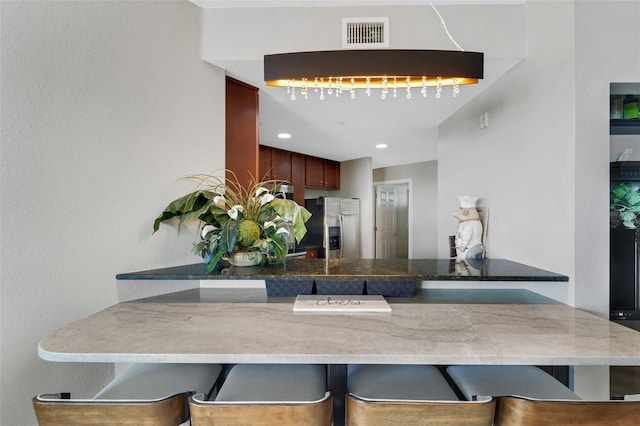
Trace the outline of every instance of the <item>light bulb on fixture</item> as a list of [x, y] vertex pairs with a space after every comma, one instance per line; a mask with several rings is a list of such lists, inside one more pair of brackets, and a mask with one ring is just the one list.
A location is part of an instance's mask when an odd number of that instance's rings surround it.
[[289, 139], [291, 138], [291, 134], [287, 133], [279, 133], [277, 136], [278, 138], [283, 139]]

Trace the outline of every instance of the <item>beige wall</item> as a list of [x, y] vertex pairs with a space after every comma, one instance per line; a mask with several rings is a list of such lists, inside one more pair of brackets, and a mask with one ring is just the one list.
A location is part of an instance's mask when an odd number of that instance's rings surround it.
[[[212, 171], [224, 167], [224, 72], [200, 60], [199, 8], [187, 2], [4, 2], [0, 2], [2, 32], [0, 199], [0, 290], [1, 310], [0, 395], [0, 425], [35, 425], [30, 399], [39, 392], [69, 391], [77, 397], [89, 396], [114, 374], [111, 365], [87, 365], [45, 362], [36, 356], [38, 341], [50, 331], [114, 303], [128, 290], [115, 281], [116, 273], [198, 261], [190, 252], [194, 232], [186, 229], [179, 238], [173, 228], [164, 226], [158, 234], [151, 236], [153, 219], [167, 203], [192, 186], [175, 180], [188, 173]], [[137, 289], [140, 295], [181, 288], [175, 283], [146, 282]]]
[[421, 259], [438, 258], [437, 248], [438, 234], [437, 230], [438, 222], [437, 212], [438, 194], [438, 161], [429, 161], [399, 166], [374, 169], [373, 174], [374, 183], [403, 181], [410, 183], [409, 204], [409, 213], [410, 233], [409, 240], [411, 245], [410, 252], [412, 258]]

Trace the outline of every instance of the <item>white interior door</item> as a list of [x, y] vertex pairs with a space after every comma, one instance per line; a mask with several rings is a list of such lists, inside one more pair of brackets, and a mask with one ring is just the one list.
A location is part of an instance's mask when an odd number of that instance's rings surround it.
[[391, 259], [396, 257], [397, 237], [397, 218], [395, 204], [397, 198], [395, 188], [391, 186], [383, 186], [381, 185], [376, 187], [376, 259]]

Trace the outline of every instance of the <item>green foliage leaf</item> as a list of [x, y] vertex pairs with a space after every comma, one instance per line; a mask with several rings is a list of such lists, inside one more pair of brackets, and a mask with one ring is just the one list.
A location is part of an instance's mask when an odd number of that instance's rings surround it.
[[271, 201], [271, 205], [278, 215], [293, 223], [294, 233], [297, 242], [300, 243], [307, 231], [305, 224], [311, 216], [311, 213], [303, 207], [299, 205], [292, 200], [277, 198]]
[[169, 204], [159, 216], [155, 219], [153, 227], [154, 233], [158, 231], [161, 222], [168, 220], [174, 217], [178, 217], [180, 225], [187, 220], [195, 219], [199, 219], [209, 223], [207, 213], [209, 204], [211, 203], [216, 194], [210, 191], [200, 190], [188, 194], [173, 201]]
[[625, 197], [625, 201], [626, 199], [628, 206], [632, 206], [640, 204], [640, 195], [636, 192], [629, 192]]
[[223, 254], [226, 253], [231, 253], [234, 249], [236, 245], [237, 241], [237, 230], [239, 222], [235, 220], [228, 220], [222, 227], [220, 235], [221, 237], [219, 244], [219, 252]]
[[220, 259], [224, 253], [223, 251], [219, 250], [209, 263], [207, 267], [207, 272], [212, 272], [215, 268]]

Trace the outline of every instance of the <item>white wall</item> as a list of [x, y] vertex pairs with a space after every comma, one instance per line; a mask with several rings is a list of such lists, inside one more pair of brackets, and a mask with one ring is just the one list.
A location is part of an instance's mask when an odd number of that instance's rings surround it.
[[[488, 241], [490, 257], [508, 259], [568, 275], [572, 280], [562, 301], [573, 302], [575, 208], [574, 203], [574, 37], [573, 33], [574, 11], [573, 2], [548, 2], [530, 1], [525, 4], [525, 60], [472, 102], [465, 106], [439, 127], [438, 162], [438, 201], [439, 221], [438, 252], [441, 257], [448, 257], [448, 235], [455, 231], [457, 224], [449, 212], [457, 209], [457, 195], [472, 194], [480, 197], [480, 204], [490, 208]], [[489, 128], [479, 129], [480, 115], [486, 111], [489, 115]]]
[[604, 1], [576, 2], [576, 74], [575, 123], [576, 177], [576, 205], [575, 209], [576, 225], [575, 249], [576, 263], [576, 305], [608, 317], [609, 279], [609, 96], [610, 82], [640, 82], [640, 49], [637, 44], [640, 39], [640, 1]]
[[[448, 213], [455, 204], [457, 192], [477, 193], [491, 209], [489, 237], [492, 257], [505, 257], [569, 275], [571, 284], [567, 287], [566, 302], [608, 317], [608, 174], [610, 153], [608, 128], [609, 82], [640, 81], [640, 57], [636, 42], [625, 47], [626, 40], [640, 40], [640, 1], [592, 1], [564, 2], [529, 0], [525, 5], [525, 60], [505, 77], [440, 127], [439, 160], [439, 207], [440, 231], [449, 226]], [[489, 111], [489, 129], [478, 129], [479, 114]], [[439, 237], [439, 254], [445, 253], [447, 229]]]
[[[374, 169], [373, 182], [391, 182], [401, 180], [410, 180], [410, 187], [409, 214], [411, 226], [409, 239], [411, 243], [411, 257], [418, 259], [431, 259], [438, 258], [438, 166], [438, 161], [429, 161], [400, 166]], [[449, 258], [447, 253], [445, 258]]]
[[[42, 362], [36, 355], [38, 341], [53, 330], [119, 301], [115, 273], [198, 261], [190, 252], [194, 232], [186, 231], [179, 238], [173, 228], [164, 226], [158, 234], [151, 236], [153, 218], [170, 202], [192, 186], [175, 180], [184, 174], [210, 171], [224, 167], [224, 73], [200, 60], [199, 9], [188, 2], [0, 2], [0, 6], [2, 30], [0, 200], [0, 298], [1, 302], [0, 421], [2, 425], [35, 425], [30, 399], [39, 392], [71, 391], [75, 396], [88, 396], [112, 376], [112, 366]], [[166, 291], [168, 283], [145, 282], [144, 294]]]

